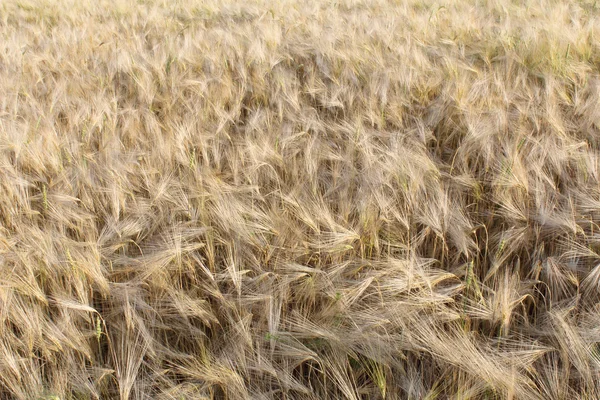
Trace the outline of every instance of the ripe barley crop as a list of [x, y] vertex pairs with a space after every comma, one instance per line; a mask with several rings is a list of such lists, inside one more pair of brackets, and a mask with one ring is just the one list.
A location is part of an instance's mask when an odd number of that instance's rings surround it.
[[600, 399], [600, 47], [600, 6], [592, 1], [510, 0], [305, 0], [6, 0], [0, 3], [0, 399], [30, 400], [155, 399]]

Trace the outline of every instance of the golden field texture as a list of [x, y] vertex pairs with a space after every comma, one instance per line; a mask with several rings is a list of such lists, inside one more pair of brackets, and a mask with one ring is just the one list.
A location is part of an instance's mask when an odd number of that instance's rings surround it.
[[139, 1], [9, 0], [0, 3], [0, 400], [166, 399], [600, 399], [600, 19], [600, 4], [587, 1], [452, 0], [447, 2], [362, 0]]

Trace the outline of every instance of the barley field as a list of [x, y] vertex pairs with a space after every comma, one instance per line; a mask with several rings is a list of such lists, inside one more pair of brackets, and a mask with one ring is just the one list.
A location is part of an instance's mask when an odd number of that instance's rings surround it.
[[600, 5], [593, 1], [535, 0], [302, 0], [6, 0], [0, 3], [0, 399], [4, 400], [379, 399], [600, 399]]

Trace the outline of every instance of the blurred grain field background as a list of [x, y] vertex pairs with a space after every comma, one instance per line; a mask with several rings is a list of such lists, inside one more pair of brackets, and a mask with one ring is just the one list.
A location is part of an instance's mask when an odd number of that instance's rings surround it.
[[600, 5], [590, 1], [428, 0], [249, 0], [123, 1], [7, 0], [0, 3], [0, 399], [39, 400], [144, 399], [600, 399], [600, 78]]

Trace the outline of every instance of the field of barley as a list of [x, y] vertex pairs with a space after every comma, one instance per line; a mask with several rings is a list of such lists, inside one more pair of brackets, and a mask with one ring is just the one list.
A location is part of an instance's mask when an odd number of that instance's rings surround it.
[[251, 399], [314, 400], [487, 399], [561, 400], [600, 399], [600, 5], [593, 1], [513, 0], [7, 0], [0, 2], [0, 400], [134, 400]]

